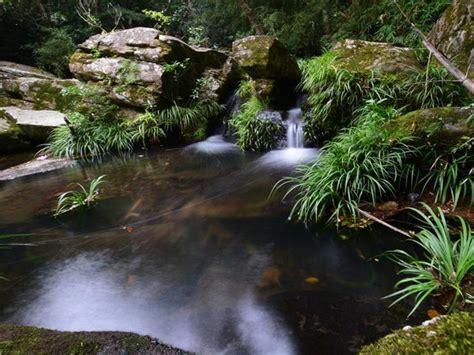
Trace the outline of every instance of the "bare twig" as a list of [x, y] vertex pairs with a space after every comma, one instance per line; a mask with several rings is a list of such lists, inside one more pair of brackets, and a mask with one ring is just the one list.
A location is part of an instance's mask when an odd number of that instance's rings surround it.
[[390, 224], [376, 217], [368, 212], [363, 210], [359, 208], [357, 208], [360, 214], [367, 218], [380, 224], [398, 233], [410, 238], [413, 236], [409, 234], [409, 233]]

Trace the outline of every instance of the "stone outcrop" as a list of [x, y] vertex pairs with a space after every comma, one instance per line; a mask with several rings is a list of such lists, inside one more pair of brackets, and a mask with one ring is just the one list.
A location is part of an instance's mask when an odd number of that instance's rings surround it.
[[474, 64], [472, 64], [474, 60], [474, 3], [470, 0], [454, 0], [452, 4], [445, 11], [441, 17], [436, 23], [429, 34], [428, 38], [433, 45], [458, 66], [465, 73], [468, 69], [469, 63], [471, 63], [469, 74], [470, 79], [474, 79]]
[[233, 42], [233, 56], [238, 63], [241, 69], [253, 79], [285, 80], [294, 81], [299, 81], [301, 74], [296, 59], [282, 43], [274, 37], [268, 36], [251, 36]]
[[369, 73], [372, 71], [377, 71], [383, 74], [409, 74], [421, 69], [414, 50], [410, 48], [397, 47], [389, 43], [362, 41], [364, 40], [354, 40], [348, 39], [337, 43], [331, 50], [337, 56], [334, 65], [338, 68], [347, 70], [352, 72]]
[[133, 28], [125, 30], [93, 36], [80, 45], [78, 50], [70, 59], [70, 69], [77, 79], [100, 84], [103, 88], [109, 88], [109, 94], [112, 99], [121, 104], [142, 108], [152, 105], [165, 106], [173, 102], [187, 101], [199, 84], [204, 82], [219, 100], [225, 88], [231, 86], [230, 81], [238, 81], [238, 76], [235, 71], [236, 67], [226, 53], [210, 49], [199, 49], [192, 47], [175, 37], [164, 35], [154, 28]]
[[407, 137], [414, 137], [413, 143], [422, 145], [429, 144], [434, 144], [439, 147], [447, 146], [448, 147], [453, 147], [460, 142], [474, 136], [474, 122], [469, 118], [474, 116], [474, 108], [462, 107], [444, 107], [440, 108], [436, 108], [414, 111], [390, 121], [385, 124], [393, 139], [397, 139]]
[[79, 84], [78, 80], [68, 80], [58, 78], [53, 75], [28, 66], [7, 62], [0, 62], [0, 106], [16, 106], [21, 108], [25, 108], [63, 110], [67, 103], [66, 100], [61, 93], [64, 88]]
[[54, 128], [65, 124], [65, 115], [57, 111], [45, 110], [35, 110], [21, 109], [17, 107], [0, 107], [0, 153], [22, 150], [41, 143], [45, 143], [49, 135]]

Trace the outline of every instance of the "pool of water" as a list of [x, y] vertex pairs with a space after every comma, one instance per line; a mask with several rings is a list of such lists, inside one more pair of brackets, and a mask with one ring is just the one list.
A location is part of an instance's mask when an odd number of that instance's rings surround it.
[[[0, 273], [9, 279], [0, 283], [0, 321], [71, 331], [120, 330], [152, 336], [177, 347], [207, 354], [337, 354], [355, 352], [362, 346], [398, 327], [405, 321], [406, 309], [392, 308], [381, 297], [391, 292], [396, 276], [393, 266], [384, 260], [370, 260], [385, 250], [399, 246], [398, 238], [385, 230], [373, 229], [350, 235], [323, 226], [310, 228], [288, 221], [289, 206], [280, 202], [281, 195], [269, 196], [274, 183], [291, 172], [291, 164], [270, 163], [278, 153], [269, 160], [257, 155], [243, 154], [227, 147], [221, 154], [208, 154], [206, 149], [178, 149], [110, 158], [100, 162], [84, 163], [52, 173], [19, 179], [0, 185], [0, 235], [15, 233], [25, 236], [1, 239]], [[70, 183], [83, 182], [103, 174], [108, 175], [102, 200], [92, 211], [55, 218], [51, 214], [57, 194], [70, 188]]]

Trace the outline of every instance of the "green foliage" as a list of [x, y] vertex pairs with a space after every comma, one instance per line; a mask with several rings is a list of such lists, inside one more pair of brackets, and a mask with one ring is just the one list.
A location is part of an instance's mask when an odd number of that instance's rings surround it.
[[247, 100], [241, 106], [240, 111], [235, 114], [229, 122], [230, 126], [234, 129], [237, 137], [237, 143], [243, 150], [260, 151], [267, 151], [274, 148], [279, 137], [284, 136], [284, 130], [283, 126], [276, 123], [270, 119], [257, 117], [268, 105], [259, 99], [257, 95], [254, 81], [243, 81], [240, 85], [237, 93], [242, 99]]
[[[395, 4], [395, 0], [365, 0], [361, 1], [353, 2], [350, 6], [343, 8], [335, 12], [331, 22], [332, 32], [322, 40], [329, 46], [340, 39], [352, 38], [376, 41], [388, 42], [410, 47], [421, 47], [420, 39], [403, 16]], [[446, 7], [451, 4], [451, 0], [397, 0], [402, 9], [419, 28], [427, 34], [434, 23], [440, 16]]]
[[448, 72], [443, 68], [432, 65], [427, 66], [426, 71], [402, 77], [392, 74], [384, 74], [374, 71], [368, 73], [354, 72], [336, 66], [337, 56], [334, 52], [327, 52], [323, 55], [306, 61], [299, 61], [303, 74], [301, 88], [309, 93], [308, 104], [311, 109], [310, 114], [306, 116], [306, 133], [310, 139], [319, 142], [331, 137], [342, 128], [350, 125], [354, 118], [354, 113], [368, 100], [385, 100], [385, 104], [407, 111], [423, 108], [428, 108], [461, 104], [466, 95], [461, 86], [451, 80]]
[[73, 190], [67, 191], [59, 195], [56, 209], [55, 210], [55, 217], [72, 211], [78, 209], [84, 209], [89, 208], [99, 200], [100, 194], [100, 186], [104, 183], [105, 175], [101, 176], [92, 180], [88, 187], [86, 187], [81, 184], [77, 183], [78, 190]]
[[188, 43], [195, 46], [206, 47], [208, 47], [210, 39], [207, 35], [207, 31], [205, 27], [203, 26], [198, 26], [194, 27], [190, 27], [188, 30]]
[[392, 140], [388, 131], [381, 129], [383, 123], [395, 117], [398, 111], [391, 107], [386, 107], [372, 100], [363, 109], [359, 110], [356, 124], [339, 135], [323, 147], [319, 161], [299, 168], [296, 176], [284, 179], [278, 184], [277, 188], [287, 185], [292, 185], [286, 196], [295, 194], [296, 201], [290, 215], [305, 221], [320, 221], [328, 212], [332, 211], [331, 219], [340, 224], [345, 216], [351, 216], [355, 220], [358, 215], [358, 205], [365, 203], [374, 204], [378, 201], [388, 196], [393, 196], [398, 187], [412, 185], [416, 182], [415, 170], [412, 164], [408, 163], [409, 159], [416, 155], [417, 150], [409, 144], [410, 138], [406, 137], [399, 140]]
[[69, 71], [68, 66], [70, 57], [74, 51], [76, 47], [71, 36], [63, 29], [52, 29], [47, 33], [49, 33], [45, 40], [35, 51], [35, 56], [38, 66], [59, 76], [65, 76]]
[[400, 274], [405, 277], [395, 285], [401, 289], [386, 297], [396, 297], [395, 304], [409, 297], [415, 296], [415, 304], [409, 315], [413, 314], [423, 301], [436, 292], [445, 293], [455, 293], [445, 309], [449, 312], [454, 310], [459, 300], [467, 297], [463, 285], [467, 277], [472, 277], [474, 270], [474, 240], [470, 225], [463, 219], [459, 218], [460, 231], [459, 236], [455, 238], [451, 236], [450, 228], [442, 211], [439, 207], [435, 213], [428, 205], [424, 204], [426, 213], [416, 209], [412, 209], [418, 216], [424, 228], [418, 232], [413, 240], [424, 252], [424, 259], [420, 260], [402, 250], [397, 250], [387, 253], [389, 257], [401, 267]]
[[171, 17], [166, 15], [161, 11], [157, 11], [146, 9], [142, 10], [142, 12], [145, 16], [155, 21], [155, 27], [160, 30], [162, 30], [166, 29], [169, 25], [171, 21]]
[[399, 330], [386, 336], [375, 343], [362, 348], [360, 354], [362, 355], [385, 354], [418, 354], [422, 355], [441, 354], [469, 354], [474, 346], [474, 312], [458, 312], [441, 318], [435, 322], [427, 326], [420, 326], [414, 327], [408, 330]]
[[431, 163], [429, 170], [424, 179], [424, 189], [430, 188], [435, 194], [435, 202], [441, 204], [451, 202], [451, 208], [456, 209], [461, 202], [470, 199], [470, 205], [474, 205], [474, 155], [472, 152], [474, 145], [474, 138], [466, 137], [466, 141], [448, 149], [448, 153], [439, 155], [435, 152], [431, 151], [425, 155], [427, 161]]
[[170, 73], [172, 74], [175, 81], [179, 80], [179, 78], [183, 76], [189, 67], [190, 59], [191, 58], [187, 58], [183, 61], [176, 61], [172, 63], [167, 63], [163, 65], [163, 69], [165, 73]]
[[181, 133], [195, 128], [212, 117], [216, 117], [220, 112], [222, 107], [214, 101], [206, 100], [195, 103], [188, 107], [183, 107], [175, 105], [168, 109], [156, 110], [151, 109], [131, 121], [121, 117], [118, 107], [110, 102], [108, 98], [98, 92], [96, 87], [86, 85], [79, 87], [73, 86], [64, 90], [63, 95], [69, 99], [68, 124], [54, 129], [51, 134], [48, 144], [43, 148], [42, 153], [60, 157], [72, 158], [77, 157], [85, 158], [104, 155], [113, 152], [131, 151], [137, 143], [142, 143], [145, 147], [149, 141], [157, 142], [166, 137], [166, 133], [177, 129]]

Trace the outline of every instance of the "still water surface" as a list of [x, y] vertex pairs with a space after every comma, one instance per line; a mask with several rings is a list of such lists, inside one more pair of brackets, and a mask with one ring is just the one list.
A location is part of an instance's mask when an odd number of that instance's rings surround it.
[[[388, 309], [388, 303], [379, 299], [391, 291], [396, 278], [395, 271], [389, 263], [368, 260], [384, 251], [398, 246], [397, 238], [385, 230], [366, 230], [348, 238], [342, 233], [323, 226], [309, 229], [287, 220], [290, 206], [280, 203], [281, 196], [268, 197], [274, 183], [292, 171], [287, 156], [278, 161], [279, 152], [264, 156], [244, 154], [226, 144], [222, 151], [201, 146], [107, 159], [99, 163], [84, 163], [52, 173], [20, 179], [0, 185], [0, 234], [25, 233], [29, 236], [0, 240], [2, 244], [16, 244], [0, 250], [0, 272], [10, 280], [0, 284], [0, 320], [55, 329], [73, 331], [118, 330], [150, 335], [177, 347], [207, 354], [339, 354], [357, 351], [360, 347], [402, 324], [405, 311], [399, 308]], [[69, 188], [70, 183], [83, 181], [107, 173], [103, 200], [90, 212], [54, 219], [50, 213], [58, 193]], [[305, 155], [318, 153], [305, 151]]]

